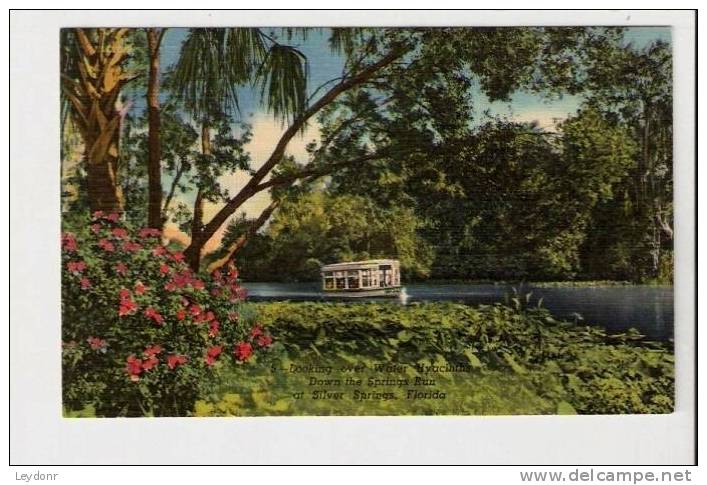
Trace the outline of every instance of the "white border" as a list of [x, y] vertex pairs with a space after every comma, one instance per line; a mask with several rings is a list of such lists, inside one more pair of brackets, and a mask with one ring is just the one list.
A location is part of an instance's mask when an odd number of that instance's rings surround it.
[[[151, 11], [12, 12], [11, 16], [11, 157], [11, 314], [11, 437], [10, 464], [146, 464], [325, 463], [642, 464], [685, 464], [693, 462], [694, 363], [694, 99], [694, 18], [692, 12], [657, 11], [375, 11], [160, 12]], [[677, 411], [670, 416], [629, 416], [313, 418], [143, 419], [66, 420], [60, 416], [60, 302], [57, 234], [59, 230], [59, 117], [58, 44], [60, 27], [110, 25], [128, 26], [297, 25], [673, 25], [675, 81], [675, 192], [676, 272], [675, 291], [676, 351], [678, 380]]]

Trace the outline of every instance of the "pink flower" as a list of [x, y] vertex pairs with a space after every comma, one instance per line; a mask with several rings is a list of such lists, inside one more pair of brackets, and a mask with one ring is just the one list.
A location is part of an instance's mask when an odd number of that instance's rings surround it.
[[160, 237], [161, 233], [162, 232], [158, 229], [152, 228], [143, 228], [139, 231], [139, 235], [141, 238], [154, 237]]
[[164, 275], [170, 273], [170, 269], [168, 265], [165, 264], [161, 264], [160, 267], [160, 273]]
[[80, 273], [85, 270], [87, 266], [85, 262], [83, 261], [79, 261], [73, 262], [71, 261], [67, 263], [67, 267], [68, 271], [75, 274]]
[[165, 247], [163, 246], [157, 246], [152, 250], [152, 254], [155, 256], [161, 256], [167, 253], [167, 251]]
[[116, 249], [115, 248], [112, 242], [107, 239], [103, 239], [99, 240], [98, 245], [100, 247], [105, 251], [108, 252], [112, 252]]
[[136, 382], [139, 380], [139, 377], [143, 370], [142, 365], [142, 360], [137, 358], [134, 354], [129, 356], [126, 360], [126, 371], [128, 374], [131, 381]]
[[209, 337], [215, 337], [218, 335], [220, 326], [219, 322], [214, 320], [210, 325], [209, 334], [208, 332]]
[[80, 280], [81, 288], [83, 289], [87, 289], [91, 287], [91, 283], [89, 279], [85, 277], [84, 277]]
[[77, 242], [74, 235], [71, 233], [63, 233], [61, 239], [62, 247], [64, 251], [71, 252], [75, 252], [77, 249]]
[[144, 284], [139, 281], [135, 284], [134, 290], [136, 295], [141, 295], [145, 293], [147, 289], [147, 288]]
[[93, 212], [93, 219], [100, 219], [104, 217], [104, 212], [100, 210]]
[[144, 315], [147, 317], [153, 320], [158, 325], [163, 325], [164, 321], [163, 317], [152, 307], [145, 308]]
[[256, 337], [262, 335], [263, 335], [263, 330], [261, 326], [259, 326], [257, 325], [253, 327], [251, 331], [251, 335], [252, 337]]
[[183, 355], [169, 355], [167, 358], [167, 364], [170, 369], [175, 369], [178, 365], [182, 365], [187, 362], [187, 357]]
[[175, 252], [172, 256], [172, 257], [176, 262], [180, 262], [184, 260], [184, 254], [181, 252]]
[[125, 228], [116, 227], [111, 230], [112, 235], [119, 239], [124, 239], [128, 237], [128, 232]]
[[100, 224], [93, 224], [89, 226], [91, 230], [94, 234], [98, 234], [100, 232], [101, 226]]
[[261, 335], [257, 340], [258, 345], [261, 347], [268, 347], [272, 344], [273, 340], [271, 336], [269, 335]]
[[120, 262], [115, 266], [115, 270], [118, 274], [123, 275], [127, 274], [128, 268], [124, 263]]
[[205, 359], [206, 364], [210, 366], [214, 364], [216, 360], [222, 351], [222, 346], [217, 346], [209, 347], [206, 354]]
[[127, 300], [131, 299], [131, 294], [129, 290], [124, 288], [122, 288], [119, 292], [119, 296], [121, 300]]
[[125, 241], [122, 246], [123, 250], [129, 252], [135, 252], [143, 248], [142, 247], [139, 243], [138, 243], [130, 241]]
[[189, 310], [192, 316], [197, 316], [201, 314], [201, 309], [199, 305], [197, 304], [193, 304], [195, 305], [190, 306]]
[[[135, 302], [131, 300], [129, 294], [127, 298], [121, 298], [119, 309], [119, 316], [124, 316], [134, 314], [137, 310], [138, 306]], [[120, 293], [122, 294], [123, 289]], [[126, 291], [128, 290], [123, 290]]]
[[144, 352], [144, 355], [148, 357], [157, 355], [163, 351], [163, 348], [159, 345], [153, 345], [147, 347]]
[[114, 223], [117, 223], [120, 218], [120, 216], [118, 213], [114, 212], [104, 218]]
[[227, 268], [228, 270], [227, 275], [230, 281], [231, 279], [232, 281], [238, 278], [238, 270], [235, 265], [232, 261], [229, 261]]
[[92, 350], [100, 350], [104, 349], [107, 345], [106, 341], [97, 337], [89, 336], [87, 340], [88, 343]]
[[235, 345], [234, 349], [234, 353], [237, 359], [242, 362], [247, 361], [251, 357], [253, 353], [253, 349], [251, 344], [247, 342], [240, 342]]
[[175, 287], [184, 288], [187, 284], [191, 283], [192, 279], [191, 272], [189, 271], [183, 271], [175, 273], [172, 277], [171, 283], [175, 285]]
[[154, 355], [150, 355], [149, 357], [145, 359], [142, 363], [142, 369], [148, 371], [152, 369], [158, 365], [159, 361], [159, 359]]
[[186, 315], [186, 313], [184, 309], [177, 310], [176, 317], [178, 321], [182, 321], [185, 319]]

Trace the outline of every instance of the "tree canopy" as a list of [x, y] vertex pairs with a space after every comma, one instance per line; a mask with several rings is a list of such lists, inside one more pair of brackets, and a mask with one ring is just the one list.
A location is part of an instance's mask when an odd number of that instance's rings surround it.
[[[269, 279], [269, 267], [287, 268], [284, 278], [314, 278], [316, 265], [355, 257], [398, 256], [408, 277], [519, 279], [600, 277], [639, 280], [670, 277], [672, 254], [672, 75], [670, 45], [659, 40], [638, 48], [624, 41], [624, 28], [532, 27], [446, 28], [346, 28], [318, 29], [342, 64], [341, 74], [317, 86], [311, 85], [310, 66], [323, 59], [310, 59], [297, 44], [311, 35], [311, 29], [194, 28], [184, 34], [176, 62], [154, 73], [164, 29], [70, 29], [62, 32], [62, 74], [66, 112], [64, 153], [79, 133], [83, 162], [72, 176], [74, 210], [119, 210], [138, 223], [147, 217], [150, 225], [175, 224], [184, 232], [185, 252], [193, 270], [240, 257], [252, 279]], [[510, 102], [518, 91], [549, 97], [579, 95], [580, 109], [552, 129], [494, 116], [479, 108], [484, 100]], [[238, 91], [243, 86], [252, 86], [264, 110], [284, 126], [265, 160], [254, 160], [247, 147], [254, 133], [241, 112]], [[308, 160], [296, 159], [287, 153], [293, 139], [316, 122], [320, 138], [308, 146]], [[240, 215], [245, 204], [262, 192], [272, 201], [258, 214]], [[233, 193], [223, 185], [224, 176], [244, 176], [245, 183]], [[149, 111], [131, 109], [131, 98], [147, 93]], [[219, 251], [206, 255], [205, 246], [223, 234]]]

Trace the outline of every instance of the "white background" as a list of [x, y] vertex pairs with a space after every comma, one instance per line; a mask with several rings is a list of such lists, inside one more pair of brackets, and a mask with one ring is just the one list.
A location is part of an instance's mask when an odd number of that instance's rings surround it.
[[[11, 89], [10, 132], [11, 265], [10, 350], [3, 339], [4, 355], [10, 355], [11, 388], [10, 464], [89, 464], [375, 463], [592, 464], [685, 464], [694, 462], [694, 266], [694, 29], [692, 12], [603, 11], [599, 12], [526, 11], [406, 12], [81, 12], [16, 12], [12, 14], [10, 64]], [[675, 73], [675, 231], [676, 237], [675, 326], [677, 373], [677, 412], [660, 416], [437, 417], [208, 418], [136, 419], [62, 419], [61, 414], [60, 334], [59, 195], [59, 27], [101, 25], [144, 26], [339, 25], [672, 25]]]

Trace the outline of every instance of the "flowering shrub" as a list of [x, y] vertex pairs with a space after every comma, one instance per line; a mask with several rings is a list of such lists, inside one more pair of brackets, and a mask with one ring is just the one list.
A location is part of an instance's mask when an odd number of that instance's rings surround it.
[[180, 252], [172, 252], [161, 244], [160, 231], [147, 228], [136, 231], [124, 226], [117, 215], [96, 213], [85, 230], [62, 234], [62, 323], [63, 391], [64, 405], [69, 409], [79, 409], [88, 405], [94, 406], [99, 416], [182, 416], [192, 411], [195, 401], [211, 388], [220, 365], [247, 363], [271, 346], [273, 339], [248, 317], [244, 302], [246, 291], [239, 285], [237, 269], [232, 265], [203, 279], [190, 270]]

